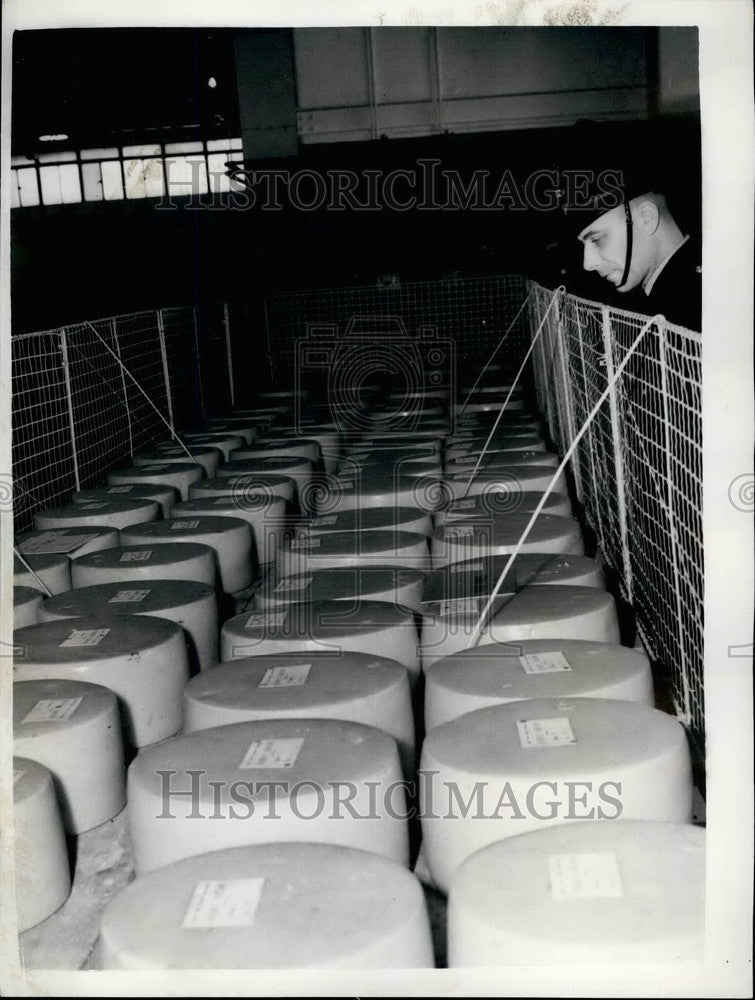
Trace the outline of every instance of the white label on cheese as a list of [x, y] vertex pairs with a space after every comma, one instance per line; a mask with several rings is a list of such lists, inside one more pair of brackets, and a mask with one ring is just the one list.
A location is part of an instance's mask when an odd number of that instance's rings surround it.
[[537, 674], [554, 672], [571, 671], [571, 667], [566, 658], [562, 653], [555, 651], [550, 652], [534, 653], [524, 655], [519, 657], [520, 664], [525, 673], [530, 674]]
[[91, 541], [94, 536], [90, 534], [84, 535], [70, 535], [60, 531], [50, 531], [31, 539], [26, 540], [20, 543], [19, 548], [23, 554], [66, 553], [75, 550], [87, 542]]
[[465, 525], [463, 526], [447, 528], [445, 532], [445, 538], [448, 539], [468, 537], [472, 536], [474, 532], [474, 525]]
[[59, 644], [59, 648], [68, 647], [77, 647], [97, 645], [112, 631], [108, 628], [101, 629], [81, 630], [74, 629], [64, 641]]
[[253, 740], [239, 765], [239, 769], [280, 768], [290, 768], [294, 766], [304, 742], [304, 738], [272, 738]]
[[286, 611], [256, 613], [250, 615], [245, 624], [245, 628], [263, 628], [278, 627], [282, 625], [285, 620], [287, 613]]
[[569, 718], [565, 717], [556, 717], [517, 721], [517, 727], [521, 748], [541, 748], [560, 747], [577, 743]]
[[109, 488], [106, 492], [109, 494], [119, 494], [131, 492], [134, 488], [133, 484], [129, 485], [115, 486]]
[[180, 530], [193, 529], [199, 527], [200, 523], [200, 520], [184, 520], [174, 521], [171, 525], [171, 530]]
[[137, 562], [146, 561], [151, 558], [153, 550], [137, 550], [139, 551], [127, 552], [122, 554], [119, 560], [121, 562]]
[[337, 523], [338, 519], [338, 515], [331, 515], [314, 518], [311, 523], [313, 527], [324, 527], [331, 526]]
[[21, 721], [22, 724], [40, 722], [65, 722], [72, 716], [83, 700], [83, 696], [73, 698], [53, 699], [40, 699]]
[[295, 686], [301, 686], [306, 683], [311, 669], [312, 663], [297, 664], [268, 668], [257, 686], [261, 688], [269, 688]]
[[453, 502], [449, 506], [449, 512], [453, 512], [461, 510], [473, 509], [477, 503], [477, 498], [469, 498]]
[[455, 614], [459, 615], [468, 614], [479, 614], [480, 608], [480, 597], [466, 597], [441, 601], [440, 608], [440, 616], [444, 617], [450, 614]]
[[468, 573], [478, 572], [483, 570], [483, 563], [476, 563], [469, 565], [462, 563], [456, 563], [451, 566], [450, 571], [451, 574]]
[[278, 583], [274, 589], [274, 593], [280, 593], [297, 592], [308, 588], [313, 580], [311, 575], [306, 577], [299, 577], [285, 578]]
[[291, 545], [292, 550], [299, 551], [308, 551], [319, 548], [321, 545], [322, 539], [318, 537], [301, 537], [293, 541]]
[[14, 785], [25, 775], [26, 771], [25, 769], [17, 769], [13, 768], [13, 783]]
[[143, 601], [150, 593], [151, 589], [144, 589], [140, 590], [122, 590], [117, 592], [114, 596], [109, 599], [108, 603], [137, 603]]
[[80, 509], [84, 511], [98, 510], [103, 508], [109, 506], [108, 502], [90, 502], [79, 504]]
[[577, 899], [619, 898], [624, 896], [624, 890], [618, 866], [617, 858], [614, 852], [600, 853], [573, 853], [550, 855], [548, 859], [551, 893], [554, 901]]
[[202, 880], [197, 883], [182, 922], [182, 928], [187, 930], [213, 928], [248, 927], [253, 925], [265, 882], [264, 876], [221, 881], [217, 880]]

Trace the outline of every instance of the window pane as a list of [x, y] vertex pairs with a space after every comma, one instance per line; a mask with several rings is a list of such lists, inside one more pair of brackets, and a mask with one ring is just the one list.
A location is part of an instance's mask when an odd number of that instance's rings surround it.
[[22, 206], [35, 206], [40, 204], [39, 193], [37, 181], [37, 173], [35, 168], [28, 168], [24, 169], [19, 169], [17, 173], [19, 189], [20, 201]]
[[84, 189], [84, 199], [87, 201], [99, 201], [103, 200], [103, 192], [100, 165], [99, 163], [84, 163], [82, 166], [82, 174]]
[[38, 154], [37, 158], [40, 163], [50, 163], [75, 162], [76, 158], [76, 153], [72, 151], [61, 152], [54, 152]]
[[236, 138], [231, 140], [231, 144], [230, 148], [236, 150], [241, 150], [243, 147], [242, 138]]
[[127, 146], [123, 146], [123, 155], [124, 159], [130, 157], [157, 156], [161, 155], [162, 150], [159, 144], [150, 143], [152, 144], [146, 144]]
[[119, 158], [119, 150], [116, 148], [97, 148], [95, 149], [82, 150], [80, 153], [80, 159], [84, 161], [93, 160], [108, 159]]
[[206, 193], [208, 189], [207, 172], [205, 157], [194, 156], [192, 157], [166, 157], [165, 165], [170, 195], [175, 196], [187, 196]]
[[162, 161], [157, 159], [132, 159], [124, 161], [124, 171], [126, 179], [126, 198], [161, 197], [164, 193], [164, 185]]
[[103, 191], [105, 200], [118, 200], [124, 197], [120, 162], [116, 161], [105, 161], [100, 164], [102, 175], [102, 179]]
[[34, 165], [35, 161], [33, 158], [26, 157], [21, 155], [11, 156], [11, 166]]
[[231, 189], [230, 179], [225, 173], [227, 161], [227, 153], [208, 154], [208, 166], [210, 191], [216, 193], [229, 192]]
[[204, 152], [203, 142], [192, 142], [170, 143], [165, 145], [165, 153], [167, 154]]
[[21, 201], [20, 203], [17, 175], [17, 170], [11, 170], [11, 177], [10, 189], [11, 199], [11, 209], [20, 207]]
[[68, 164], [59, 167], [60, 186], [63, 203], [77, 203], [82, 201], [79, 171], [77, 164]]
[[59, 169], [57, 166], [40, 167], [40, 180], [41, 184], [42, 200], [45, 205], [61, 204], [62, 198]]

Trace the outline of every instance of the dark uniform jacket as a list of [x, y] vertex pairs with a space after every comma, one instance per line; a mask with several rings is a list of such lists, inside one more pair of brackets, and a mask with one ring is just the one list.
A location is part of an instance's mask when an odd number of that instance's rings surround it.
[[701, 331], [702, 276], [700, 246], [690, 238], [669, 260], [655, 280], [649, 296], [640, 288], [633, 292], [631, 304], [627, 295], [625, 308], [648, 315], [663, 314], [669, 322], [696, 331]]

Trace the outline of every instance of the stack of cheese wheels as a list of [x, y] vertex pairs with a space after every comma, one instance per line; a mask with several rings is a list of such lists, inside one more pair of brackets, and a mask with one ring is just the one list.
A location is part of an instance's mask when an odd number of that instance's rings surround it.
[[44, 921], [64, 904], [71, 890], [71, 880], [65, 836], [51, 774], [44, 766], [27, 758], [13, 757], [13, 785], [16, 911], [18, 931], [22, 932]]
[[[479, 520], [484, 522], [513, 513], [531, 513], [536, 509], [543, 497], [543, 492], [499, 490], [494, 488], [465, 498], [451, 500], [445, 508], [436, 512], [434, 517], [436, 526], [440, 526], [449, 521], [466, 521]], [[565, 494], [553, 492], [548, 495], [542, 508], [542, 513], [568, 517], [572, 515], [572, 503]]]
[[[494, 491], [521, 492], [543, 492], [550, 487], [556, 470], [546, 465], [509, 465], [505, 469], [497, 470], [492, 469], [480, 470], [472, 477], [474, 466], [463, 472], [446, 473], [443, 480], [450, 495], [456, 499]], [[557, 493], [569, 494], [565, 476], [562, 472], [556, 479], [553, 488]]]
[[269, 843], [217, 851], [187, 858], [139, 878], [112, 901], [104, 912], [99, 936], [97, 965], [102, 969], [314, 969], [420, 968], [433, 966], [432, 940], [424, 893], [417, 877], [396, 862], [361, 850], [322, 843]]
[[261, 565], [266, 565], [272, 561], [283, 538], [283, 533], [287, 523], [287, 501], [282, 497], [253, 494], [246, 496], [242, 493], [237, 496], [216, 496], [212, 498], [194, 499], [176, 504], [173, 511], [173, 518], [185, 518], [213, 516], [218, 517], [231, 517], [243, 520], [249, 524], [254, 540], [254, 551], [257, 559]]
[[110, 472], [107, 476], [108, 484], [113, 486], [135, 483], [155, 484], [171, 486], [176, 489], [181, 499], [188, 499], [189, 486], [205, 478], [204, 468], [200, 465], [189, 461], [168, 463], [162, 458], [147, 465], [118, 469]]
[[71, 499], [73, 504], [97, 502], [104, 500], [149, 500], [158, 504], [161, 516], [166, 517], [170, 516], [171, 507], [178, 499], [178, 492], [174, 487], [165, 485], [129, 483], [121, 485], [84, 490], [74, 493]]
[[113, 693], [100, 685], [65, 679], [42, 679], [16, 682], [13, 688], [13, 722], [14, 754], [37, 761], [49, 769], [53, 777], [64, 826], [70, 834], [79, 834], [106, 822], [122, 810], [126, 802], [124, 754], [117, 700]]
[[189, 462], [195, 462], [203, 469], [206, 477], [210, 478], [216, 476], [216, 470], [223, 460], [223, 454], [220, 449], [213, 447], [186, 447], [165, 443], [151, 451], [140, 454], [134, 455], [132, 459], [134, 466], [138, 468], [153, 465], [154, 463], [183, 465]]
[[116, 528], [94, 527], [82, 525], [75, 528], [60, 528], [22, 533], [16, 537], [16, 544], [21, 554], [28, 560], [29, 556], [56, 554], [64, 554], [68, 556], [74, 556], [117, 546], [119, 542], [119, 532]]
[[414, 507], [427, 512], [431, 512], [443, 506], [444, 498], [439, 477], [431, 474], [418, 478], [403, 475], [365, 476], [345, 472], [339, 474], [336, 481], [332, 484], [326, 503], [329, 511], [334, 511], [361, 508], [384, 507], [388, 509], [403, 507]]
[[313, 535], [301, 533], [289, 545], [278, 549], [277, 566], [279, 577], [317, 569], [338, 568], [359, 565], [385, 565], [402, 566], [426, 570], [430, 569], [430, 556], [426, 536], [411, 532], [382, 530], [364, 532], [325, 532]]
[[493, 705], [538, 698], [608, 698], [654, 705], [654, 694], [650, 664], [644, 653], [615, 644], [583, 640], [544, 639], [490, 644], [468, 649], [434, 662], [428, 671], [425, 681], [425, 725], [428, 730], [470, 712]]
[[232, 618], [223, 625], [221, 633], [221, 659], [225, 661], [251, 656], [303, 651], [335, 655], [341, 652], [364, 652], [396, 660], [407, 669], [412, 684], [418, 679], [420, 666], [417, 628], [414, 612], [384, 602], [365, 600], [347, 602], [332, 600], [295, 603], [282, 608], [243, 614]]
[[594, 821], [560, 825], [492, 844], [465, 860], [452, 879], [448, 910], [448, 965], [454, 967], [561, 965], [565, 966], [695, 962], [703, 955], [705, 940], [705, 830], [690, 824], [624, 820], [616, 823]]
[[215, 587], [194, 581], [163, 579], [154, 579], [136, 584], [116, 582], [81, 587], [47, 599], [40, 610], [41, 620], [48, 621], [81, 617], [96, 617], [104, 623], [113, 615], [148, 615], [175, 622], [186, 630], [191, 662], [201, 669], [214, 665], [218, 659], [218, 607]]
[[254, 576], [254, 541], [251, 529], [247, 522], [237, 517], [213, 516], [197, 516], [189, 518], [171, 518], [149, 524], [132, 526], [120, 532], [123, 545], [141, 546], [145, 548], [162, 543], [187, 541], [208, 545], [216, 552], [222, 590], [229, 594], [243, 590], [251, 584]]
[[23, 648], [23, 655], [15, 659], [13, 679], [22, 681], [54, 678], [90, 682], [109, 688], [118, 698], [127, 742], [137, 747], [149, 745], [176, 733], [182, 726], [181, 696], [189, 675], [189, 662], [184, 630], [166, 619], [145, 616], [113, 615], [105, 624], [100, 616], [46, 622], [16, 630], [13, 643]]
[[385, 508], [357, 508], [321, 514], [308, 520], [297, 527], [297, 533], [305, 532], [310, 536], [332, 531], [341, 532], [367, 531], [393, 529], [400, 531], [418, 533], [428, 537], [433, 533], [433, 518], [429, 512], [411, 507], [397, 507]]
[[61, 553], [50, 553], [46, 554], [25, 554], [22, 559], [16, 554], [14, 558], [14, 571], [13, 580], [14, 586], [20, 586], [38, 589], [42, 585], [48, 589], [51, 594], [62, 592], [71, 588], [71, 561], [68, 556]]
[[188, 542], [158, 544], [147, 548], [139, 546], [121, 546], [74, 558], [71, 563], [71, 575], [74, 588], [106, 583], [135, 583], [152, 580], [189, 580], [215, 587], [217, 570], [215, 550], [206, 545]]
[[[431, 539], [431, 549], [434, 567], [440, 567], [490, 554], [502, 555], [512, 553], [516, 548], [530, 520], [531, 515], [515, 513], [473, 521], [453, 520], [435, 529]], [[540, 513], [534, 523], [520, 549], [522, 553], [564, 553], [580, 555], [585, 551], [579, 522], [572, 518]]]
[[40, 611], [45, 595], [39, 590], [34, 587], [20, 586], [13, 585], [13, 613], [14, 629], [39, 623], [40, 618]]
[[219, 499], [223, 497], [231, 497], [239, 506], [243, 506], [249, 501], [264, 497], [271, 499], [280, 497], [291, 503], [296, 497], [296, 484], [291, 477], [273, 474], [248, 474], [244, 475], [228, 474], [226, 466], [218, 477], [206, 480], [191, 486], [189, 492], [189, 499]]
[[292, 456], [269, 456], [267, 457], [238, 460], [234, 458], [217, 472], [219, 476], [236, 478], [251, 476], [263, 477], [272, 475], [289, 477], [295, 483], [294, 501], [302, 510], [314, 512], [314, 506], [312, 502], [314, 466], [309, 459]]
[[364, 599], [391, 603], [396, 606], [421, 612], [425, 575], [421, 570], [414, 568], [379, 565], [356, 565], [314, 570], [285, 577], [281, 579], [266, 579], [254, 593], [254, 607], [258, 610], [278, 608], [291, 603], [306, 601], [353, 601]]
[[[223, 462], [229, 461], [231, 451], [237, 448], [244, 447], [247, 443], [246, 437], [239, 434], [231, 434], [220, 431], [205, 431], [201, 432], [192, 432], [182, 436], [184, 441], [192, 447], [205, 446], [220, 450], [223, 456]], [[165, 450], [161, 445], [160, 450]]]
[[[429, 777], [420, 791], [424, 851], [431, 875], [440, 888], [447, 893], [454, 872], [467, 857], [490, 843], [552, 824], [579, 819], [641, 819], [682, 823], [691, 821], [692, 791], [690, 755], [684, 729], [675, 718], [646, 705], [624, 701], [576, 697], [518, 701], [474, 711], [429, 730], [424, 742], [420, 767]], [[442, 824], [431, 817], [443, 815]]]
[[[182, 735], [141, 751], [128, 769], [128, 822], [137, 875], [208, 850], [269, 842], [306, 841], [338, 844], [368, 850], [408, 865], [408, 839], [401, 767], [396, 741], [378, 728], [340, 720], [291, 718], [236, 723]], [[349, 797], [349, 808], [343, 808], [344, 791]]]
[[211, 433], [228, 434], [240, 437], [246, 444], [250, 444], [255, 438], [259, 432], [257, 424], [253, 421], [247, 418], [230, 416], [225, 418], [212, 418], [207, 421], [207, 433]]
[[414, 763], [414, 727], [407, 671], [400, 663], [383, 657], [351, 652], [335, 656], [309, 656], [305, 653], [293, 652], [279, 655], [250, 657], [223, 664], [192, 679], [184, 691], [184, 731], [188, 732], [239, 722], [294, 718], [325, 718], [364, 723], [385, 731], [396, 739], [406, 775], [410, 777]]
[[153, 521], [158, 517], [159, 507], [154, 501], [145, 499], [120, 500], [111, 498], [73, 504], [35, 512], [34, 523], [37, 530], [83, 526], [100, 526], [120, 529], [133, 524]]

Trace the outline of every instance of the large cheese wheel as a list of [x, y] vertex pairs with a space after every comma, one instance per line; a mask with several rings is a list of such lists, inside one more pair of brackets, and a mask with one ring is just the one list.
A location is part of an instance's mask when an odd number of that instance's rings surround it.
[[381, 506], [389, 508], [404, 507], [416, 507], [427, 512], [431, 512], [444, 505], [445, 496], [441, 488], [441, 480], [434, 474], [423, 475], [419, 478], [399, 475], [394, 476], [370, 477], [346, 473], [338, 475], [338, 481], [331, 486], [330, 495], [324, 503], [330, 511]]
[[361, 565], [387, 565], [411, 567], [422, 570], [430, 570], [430, 556], [426, 536], [411, 532], [383, 530], [364, 532], [327, 532], [313, 535], [299, 534], [290, 545], [278, 549], [277, 566], [279, 577], [312, 570]]
[[25, 554], [22, 560], [18, 555], [14, 555], [14, 569], [13, 580], [14, 586], [21, 586], [40, 589], [40, 584], [44, 584], [51, 593], [59, 593], [71, 588], [71, 560], [64, 554], [48, 553], [50, 554]]
[[297, 533], [305, 532], [310, 535], [336, 531], [346, 532], [382, 530], [389, 529], [418, 533], [429, 537], [433, 530], [433, 518], [429, 512], [413, 507], [377, 507], [373, 508], [358, 508], [325, 513], [312, 518], [297, 527]]
[[242, 460], [234, 459], [218, 471], [218, 476], [229, 477], [272, 475], [286, 476], [295, 482], [295, 500], [304, 511], [312, 513], [316, 511], [316, 492], [314, 488], [314, 464], [308, 459], [291, 456], [270, 456], [265, 458], [254, 458]]
[[254, 607], [258, 610], [281, 607], [294, 602], [327, 600], [352, 601], [362, 599], [385, 602], [416, 611], [422, 611], [422, 598], [425, 575], [420, 569], [385, 565], [354, 565], [354, 566], [319, 569], [275, 579], [266, 579], [254, 594]]
[[202, 481], [191, 486], [189, 492], [189, 499], [217, 499], [224, 496], [232, 496], [237, 503], [255, 502], [258, 497], [281, 497], [291, 502], [295, 496], [295, 481], [288, 476], [269, 474], [226, 475], [221, 468], [221, 475], [215, 478]]
[[192, 461], [201, 466], [207, 478], [213, 478], [217, 473], [217, 469], [223, 459], [223, 453], [219, 448], [207, 446], [200, 447], [194, 446], [183, 447], [168, 443], [164, 443], [147, 452], [132, 456], [132, 462], [136, 468], [151, 465], [155, 463], [168, 464], [184, 464]]
[[192, 663], [202, 670], [213, 665], [218, 661], [218, 607], [215, 587], [193, 581], [165, 579], [152, 579], [138, 584], [118, 582], [81, 587], [47, 599], [41, 609], [41, 620], [48, 621], [79, 617], [96, 617], [103, 620], [114, 615], [148, 615], [175, 622], [186, 630]]
[[107, 480], [110, 485], [119, 485], [131, 483], [160, 484], [174, 487], [178, 492], [182, 500], [188, 499], [189, 486], [205, 478], [205, 471], [202, 465], [188, 461], [167, 463], [161, 459], [148, 464], [135, 467], [118, 469], [108, 473]]
[[[544, 492], [551, 484], [555, 470], [551, 467], [540, 465], [509, 465], [505, 469], [497, 470], [491, 469], [478, 471], [470, 481], [473, 466], [466, 472], [445, 473], [444, 482], [452, 497], [460, 499], [465, 496], [472, 496], [484, 492], [490, 492], [494, 487], [507, 491], [525, 491]], [[568, 488], [563, 471], [556, 479], [553, 487], [553, 491], [568, 494]]]
[[164, 543], [147, 547], [130, 545], [117, 547], [74, 558], [71, 562], [72, 585], [77, 588], [106, 583], [132, 583], [157, 579], [191, 580], [215, 587], [217, 570], [215, 552], [210, 546], [190, 542]]
[[[500, 555], [509, 554], [515, 550], [532, 516], [526, 513], [514, 513], [478, 520], [454, 520], [436, 528], [431, 538], [431, 549], [434, 566], [438, 568], [454, 563], [485, 556], [489, 554]], [[562, 553], [580, 555], [584, 553], [584, 545], [579, 524], [575, 519], [541, 513], [533, 524], [520, 550], [524, 553]]]
[[[309, 841], [338, 844], [368, 850], [403, 864], [408, 864], [408, 840], [401, 782], [401, 767], [396, 741], [381, 730], [358, 723], [321, 719], [273, 719], [215, 727], [174, 738], [140, 752], [128, 769], [128, 822], [137, 875], [208, 850], [269, 842]], [[343, 805], [344, 795], [350, 798], [350, 809]]]
[[185, 518], [171, 518], [149, 524], [134, 526], [124, 529], [120, 535], [124, 545], [138, 545], [147, 548], [154, 544], [185, 541], [208, 545], [216, 551], [222, 589], [226, 594], [243, 590], [251, 584], [254, 576], [253, 555], [253, 537], [249, 523], [237, 517], [195, 516]]
[[110, 527], [120, 529], [130, 525], [156, 520], [160, 509], [154, 501], [146, 499], [121, 500], [110, 498], [72, 504], [35, 512], [34, 517], [35, 529], [42, 530], [69, 527], [75, 528], [81, 525]]
[[442, 450], [442, 440], [440, 436], [433, 434], [415, 434], [389, 436], [371, 435], [362, 436], [346, 450], [347, 457], [353, 453], [394, 451], [399, 450], [403, 452], [418, 452], [423, 454], [429, 451], [439, 456]]
[[98, 945], [98, 966], [102, 969], [320, 969], [416, 968], [433, 966], [433, 950], [424, 892], [416, 876], [387, 858], [345, 847], [319, 843], [270, 843], [217, 851], [185, 859], [138, 878], [109, 904], [103, 915]]
[[[424, 853], [431, 874], [440, 888], [447, 892], [454, 873], [466, 858], [488, 844], [550, 825], [581, 819], [621, 820], [640, 819], [674, 822], [691, 822], [692, 790], [690, 757], [685, 731], [677, 719], [646, 705], [624, 701], [575, 697], [519, 701], [474, 711], [430, 730], [425, 738], [420, 766], [428, 779], [420, 789]], [[459, 803], [470, 804], [466, 817]], [[441, 823], [431, 818], [434, 813], [444, 816]]]
[[102, 500], [141, 499], [155, 501], [160, 509], [161, 516], [166, 517], [170, 516], [171, 507], [179, 498], [178, 492], [174, 487], [165, 485], [138, 483], [129, 483], [115, 486], [108, 486], [95, 489], [82, 490], [73, 494], [71, 499], [73, 504], [96, 502]]
[[415, 462], [409, 459], [393, 462], [386, 462], [376, 456], [374, 460], [356, 465], [349, 462], [342, 463], [342, 476], [350, 478], [356, 473], [356, 478], [370, 479], [391, 476], [400, 476], [407, 479], [418, 479], [425, 480], [429, 477], [439, 481], [442, 477], [442, 469], [439, 461], [429, 465], [423, 461]]
[[243, 657], [304, 650], [325, 655], [348, 651], [374, 654], [396, 660], [406, 667], [413, 683], [419, 674], [418, 636], [414, 613], [387, 603], [370, 600], [347, 602], [334, 600], [292, 604], [284, 608], [238, 615], [225, 623], [221, 631], [221, 659], [226, 661]]
[[340, 429], [337, 423], [333, 422], [318, 423], [302, 418], [293, 425], [275, 422], [264, 434], [265, 440], [273, 440], [281, 442], [303, 438], [318, 442], [320, 449], [320, 459], [326, 472], [333, 472], [338, 464], [342, 449]]
[[207, 422], [208, 433], [230, 434], [241, 437], [248, 445], [258, 435], [258, 429], [256, 425], [253, 421], [243, 418], [235, 418], [229, 417], [224, 419], [216, 418], [209, 419]]
[[566, 824], [491, 844], [465, 861], [452, 880], [448, 911], [448, 963], [450, 967], [628, 965], [632, 963], [663, 963], [668, 969], [677, 963], [700, 961], [705, 949], [705, 830], [690, 824], [624, 820], [618, 823], [590, 822]]
[[[436, 512], [434, 516], [436, 526], [442, 525], [449, 521], [489, 520], [513, 513], [532, 513], [538, 506], [543, 496], [543, 492], [512, 490], [497, 490], [494, 484], [491, 489], [460, 499], [452, 499], [445, 508]], [[570, 517], [573, 511], [571, 501], [567, 495], [553, 491], [549, 494], [542, 509], [542, 513]]]
[[503, 437], [497, 436], [488, 443], [487, 436], [472, 438], [463, 438], [457, 441], [450, 441], [446, 448], [445, 455], [448, 460], [470, 455], [479, 455], [486, 446], [486, 454], [496, 454], [506, 451], [525, 451], [545, 452], [545, 443], [541, 436], [535, 433], [524, 431], [519, 433], [511, 433]]
[[407, 777], [411, 777], [414, 761], [414, 725], [407, 672], [403, 665], [389, 659], [364, 653], [347, 652], [337, 656], [313, 656], [295, 652], [270, 656], [255, 656], [222, 664], [193, 678], [184, 690], [184, 731], [188, 732], [238, 722], [293, 718], [324, 718], [360, 722], [384, 730], [396, 739]]
[[13, 686], [13, 724], [14, 754], [37, 761], [49, 769], [53, 777], [64, 826], [70, 834], [78, 834], [102, 824], [120, 812], [126, 801], [124, 753], [117, 699], [111, 691], [101, 685], [66, 679], [41, 679], [30, 681], [16, 681]]
[[[423, 671], [436, 661], [464, 649], [468, 649], [475, 642], [476, 634], [475, 629], [487, 599], [481, 596], [452, 598], [433, 602], [423, 602], [421, 625], [421, 659]], [[493, 617], [514, 597], [513, 593], [504, 587], [496, 597], [492, 609]], [[487, 635], [492, 628], [492, 640], [497, 637], [494, 620], [485, 626], [482, 636]]]
[[[245, 435], [224, 433], [220, 431], [205, 431], [186, 434], [182, 436], [183, 440], [192, 447], [201, 446], [208, 446], [221, 451], [224, 463], [228, 461], [232, 450], [244, 446], [248, 443]], [[159, 450], [165, 450], [161, 446]]]
[[270, 456], [294, 456], [304, 458], [314, 463], [320, 461], [321, 455], [319, 442], [313, 439], [288, 435], [282, 438], [258, 437], [252, 445], [239, 448], [232, 453], [230, 461], [235, 461], [259, 458], [266, 458]]
[[341, 472], [351, 468], [367, 468], [375, 466], [393, 469], [400, 472], [407, 467], [423, 467], [431, 471], [441, 472], [441, 458], [440, 451], [434, 447], [418, 449], [405, 448], [388, 448], [382, 449], [369, 446], [352, 448], [342, 460], [340, 466]]
[[40, 610], [45, 596], [43, 592], [35, 587], [19, 586], [13, 585], [13, 613], [14, 629], [38, 623], [40, 619]]
[[489, 471], [505, 470], [512, 466], [546, 466], [555, 470], [560, 463], [559, 457], [549, 452], [529, 449], [521, 450], [508, 449], [490, 453], [486, 452], [480, 459], [480, 454], [473, 452], [469, 454], [446, 459], [445, 471], [449, 475], [466, 472], [471, 473], [475, 469]]
[[75, 528], [60, 528], [22, 533], [16, 537], [16, 545], [26, 560], [31, 555], [65, 554], [70, 557], [117, 546], [119, 542], [119, 532], [116, 528], [96, 527], [83, 525]]
[[544, 639], [482, 645], [459, 652], [434, 662], [427, 673], [425, 685], [425, 725], [428, 730], [468, 712], [493, 705], [528, 699], [562, 697], [611, 698], [654, 706], [653, 682], [649, 661], [641, 651], [614, 644], [584, 640]]
[[71, 880], [65, 836], [57, 803], [51, 773], [43, 766], [27, 758], [13, 757], [13, 797], [14, 817], [16, 916], [18, 931], [22, 932], [40, 923], [61, 907], [68, 897], [71, 887]]
[[180, 626], [165, 619], [146, 616], [113, 615], [104, 622], [101, 616], [45, 622], [14, 631], [14, 644], [23, 648], [23, 653], [14, 659], [14, 679], [23, 681], [50, 678], [77, 680], [99, 684], [112, 690], [118, 696], [127, 741], [134, 746], [145, 746], [175, 734], [182, 726], [181, 696], [189, 675], [189, 662], [185, 634]]
[[282, 543], [287, 522], [287, 501], [282, 497], [247, 494], [242, 492], [237, 496], [219, 496], [194, 499], [174, 505], [173, 518], [185, 518], [213, 516], [232, 517], [246, 521], [250, 527], [254, 541], [254, 555], [260, 564], [265, 565], [271, 562], [275, 557], [278, 547]]

